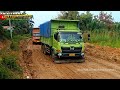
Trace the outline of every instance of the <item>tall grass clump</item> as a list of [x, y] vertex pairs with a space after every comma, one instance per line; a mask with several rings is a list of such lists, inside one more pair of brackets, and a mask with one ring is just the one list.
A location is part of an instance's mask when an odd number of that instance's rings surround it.
[[18, 79], [22, 78], [22, 72], [23, 74], [22, 69], [17, 62], [18, 59], [17, 56], [13, 55], [6, 55], [2, 56], [2, 58], [0, 60], [0, 79]]
[[103, 30], [95, 30], [90, 32], [91, 36], [91, 41], [89, 42], [94, 43], [104, 46], [109, 46], [113, 47], [120, 48], [120, 36], [118, 31], [109, 31], [105, 29], [101, 29]]
[[21, 71], [21, 69], [17, 62], [18, 58], [16, 56], [12, 55], [10, 55], [2, 57], [2, 62], [1, 63], [5, 66], [11, 70], [16, 71]]
[[19, 49], [19, 44], [20, 40], [27, 39], [31, 37], [30, 34], [26, 34], [22, 35], [17, 35], [13, 36], [13, 38], [11, 42], [10, 48], [15, 51], [18, 51]]

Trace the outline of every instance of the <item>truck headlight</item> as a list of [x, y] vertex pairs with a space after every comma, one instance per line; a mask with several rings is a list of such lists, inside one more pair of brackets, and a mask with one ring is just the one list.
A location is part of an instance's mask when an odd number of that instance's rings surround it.
[[81, 53], [81, 56], [84, 56], [84, 53]]
[[62, 56], [62, 53], [58, 53], [58, 56]]

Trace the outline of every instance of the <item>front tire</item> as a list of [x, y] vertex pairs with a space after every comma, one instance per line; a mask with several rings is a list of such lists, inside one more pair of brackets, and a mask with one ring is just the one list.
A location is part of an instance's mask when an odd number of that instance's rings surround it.
[[81, 63], [85, 62], [85, 59], [83, 54], [82, 57], [81, 55], [79, 59], [81, 59], [77, 62], [79, 63]]
[[56, 62], [58, 58], [57, 57], [55, 54], [54, 50], [51, 50], [51, 57], [53, 62]]
[[43, 45], [41, 45], [41, 50], [43, 54], [43, 49], [44, 51], [43, 46]]
[[51, 52], [51, 55], [52, 59], [56, 59], [56, 56], [53, 49]]

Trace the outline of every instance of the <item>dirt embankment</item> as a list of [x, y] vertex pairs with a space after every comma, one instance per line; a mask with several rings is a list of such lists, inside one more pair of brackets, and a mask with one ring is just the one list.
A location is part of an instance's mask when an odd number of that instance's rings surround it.
[[105, 79], [115, 79], [120, 78], [120, 49], [116, 49], [108, 47], [103, 47], [86, 43], [85, 55], [85, 60], [87, 60], [83, 63], [72, 63], [56, 64], [52, 62], [52, 60], [49, 55], [44, 55], [41, 51], [40, 45], [32, 45], [32, 41], [30, 39], [26, 41], [21, 41], [20, 48], [21, 46], [21, 55], [20, 53], [21, 61], [20, 59], [22, 68], [23, 66], [24, 71], [24, 75], [25, 79], [28, 75], [30, 79]]
[[20, 50], [21, 48], [20, 53], [20, 65], [22, 66], [23, 70], [24, 78], [32, 78], [33, 76], [33, 70], [31, 68], [33, 65], [32, 50], [31, 51], [32, 47], [33, 46], [30, 47], [29, 43], [31, 43], [31, 39], [26, 39], [28, 40], [22, 40], [20, 43]]
[[2, 50], [4, 48], [9, 48], [9, 46], [11, 42], [8, 40], [3, 40], [5, 41], [0, 41], [0, 50]]
[[2, 42], [1, 41], [0, 44], [0, 51], [4, 46]]
[[87, 43], [85, 44], [86, 46], [86, 51], [85, 49], [86, 55], [94, 56], [93, 57], [99, 58], [112, 62], [120, 63], [120, 48], [113, 48], [106, 46], [102, 47], [102, 46], [95, 45]]

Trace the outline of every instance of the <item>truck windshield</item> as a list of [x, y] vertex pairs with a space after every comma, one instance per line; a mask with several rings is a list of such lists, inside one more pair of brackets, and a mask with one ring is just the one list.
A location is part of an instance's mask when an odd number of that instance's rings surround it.
[[33, 33], [33, 36], [39, 37], [40, 35], [40, 33]]
[[82, 39], [81, 34], [80, 34], [76, 32], [60, 32], [60, 42], [67, 43], [80, 43], [78, 42], [82, 41]]

